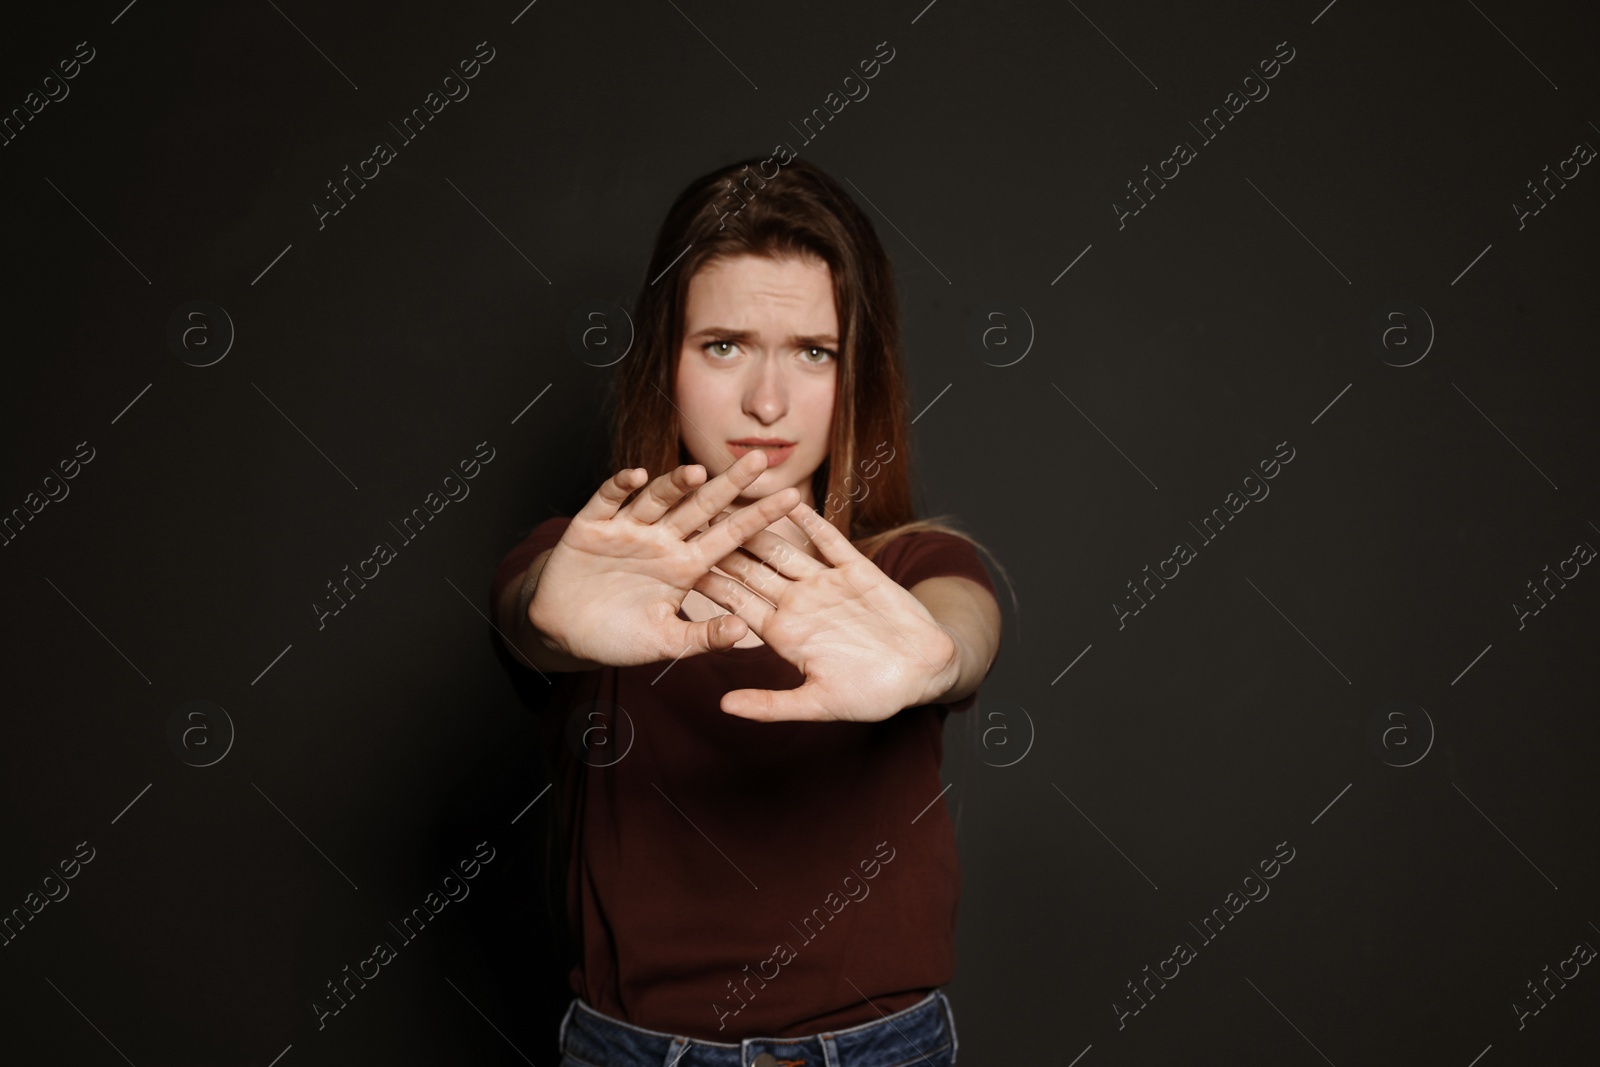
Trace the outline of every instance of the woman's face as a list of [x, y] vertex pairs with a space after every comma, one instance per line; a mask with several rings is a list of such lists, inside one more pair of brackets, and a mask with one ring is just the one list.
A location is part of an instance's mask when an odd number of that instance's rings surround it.
[[807, 505], [815, 507], [810, 478], [827, 457], [837, 376], [838, 326], [830, 269], [819, 260], [742, 255], [715, 259], [702, 266], [689, 282], [685, 312], [685, 334], [679, 357], [675, 387], [681, 439], [689, 455], [714, 478], [748, 451], [767, 444], [768, 467], [733, 504], [737, 508], [793, 485], [799, 488]]

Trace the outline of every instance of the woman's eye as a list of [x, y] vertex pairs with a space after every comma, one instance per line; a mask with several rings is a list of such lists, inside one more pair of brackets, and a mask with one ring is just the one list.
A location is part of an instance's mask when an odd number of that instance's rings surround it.
[[[702, 347], [708, 354], [718, 357], [724, 357], [731, 356], [738, 347], [738, 342], [728, 341], [713, 341], [705, 343]], [[810, 346], [803, 350], [804, 354], [803, 361], [821, 366], [829, 359], [837, 357], [832, 350], [815, 346]]]

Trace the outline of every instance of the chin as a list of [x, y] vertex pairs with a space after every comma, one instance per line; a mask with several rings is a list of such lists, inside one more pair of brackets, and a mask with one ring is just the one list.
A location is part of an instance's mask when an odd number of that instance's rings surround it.
[[787, 480], [776, 482], [769, 488], [762, 484], [762, 478], [766, 477], [765, 473], [752, 484], [752, 488], [759, 486], [761, 491], [752, 493], [748, 492], [737, 499], [740, 505], [753, 503], [772, 495], [792, 486], [800, 487], [807, 483], [810, 478], [802, 479], [798, 482]]

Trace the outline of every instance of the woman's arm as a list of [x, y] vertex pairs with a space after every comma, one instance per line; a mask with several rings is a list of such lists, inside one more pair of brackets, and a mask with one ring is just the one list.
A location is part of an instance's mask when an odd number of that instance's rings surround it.
[[1001, 615], [994, 597], [978, 583], [966, 578], [954, 576], [937, 576], [917, 582], [909, 591], [950, 634], [959, 649], [960, 668], [958, 676], [949, 690], [938, 698], [940, 703], [955, 703], [976, 691], [987, 674], [998, 652], [1000, 637]]
[[547, 549], [539, 554], [522, 574], [508, 582], [502, 591], [497, 610], [496, 626], [505, 644], [521, 661], [531, 663], [542, 671], [567, 672], [595, 669], [604, 664], [567, 655], [556, 648], [531, 623], [528, 610], [543, 569], [553, 549]]

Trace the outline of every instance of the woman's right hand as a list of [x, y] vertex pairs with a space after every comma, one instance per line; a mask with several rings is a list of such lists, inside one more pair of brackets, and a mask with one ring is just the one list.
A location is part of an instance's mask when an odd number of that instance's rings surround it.
[[799, 489], [791, 486], [732, 512], [692, 540], [687, 538], [723, 510], [767, 468], [765, 451], [755, 448], [707, 483], [705, 467], [693, 463], [657, 477], [624, 508], [623, 501], [649, 477], [642, 468], [629, 468], [608, 479], [571, 521], [545, 563], [527, 612], [530, 623], [550, 642], [570, 656], [612, 666], [639, 665], [729, 648], [748, 633], [747, 624], [734, 613], [688, 623], [677, 614], [688, 592], [718, 562], [754, 534], [788, 513], [802, 499]]

